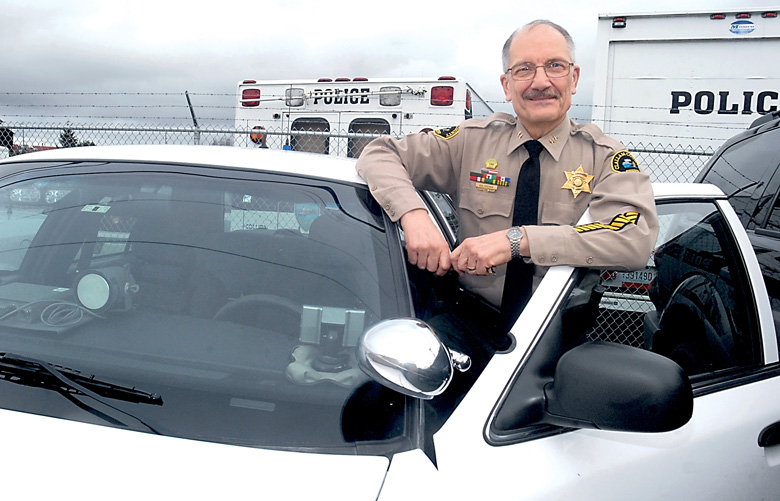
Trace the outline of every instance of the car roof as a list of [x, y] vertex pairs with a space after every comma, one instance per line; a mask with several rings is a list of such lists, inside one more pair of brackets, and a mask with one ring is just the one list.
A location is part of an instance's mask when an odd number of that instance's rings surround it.
[[780, 117], [776, 112], [771, 114], [765, 115], [755, 120], [748, 129], [742, 131], [728, 139], [720, 146], [712, 158], [714, 159], [733, 145], [747, 138], [766, 133], [773, 133], [780, 129]]
[[[27, 162], [96, 161], [166, 163], [226, 167], [300, 175], [366, 185], [355, 169], [355, 159], [320, 154], [267, 149], [220, 146], [173, 145], [125, 145], [121, 146], [97, 146], [65, 148], [29, 153], [0, 160], [0, 166]], [[721, 189], [709, 184], [675, 183], [652, 183], [656, 199], [685, 196], [720, 198], [724, 196]]]
[[657, 200], [672, 198], [690, 197], [695, 198], [714, 198], [721, 199], [725, 198], [723, 191], [715, 185], [706, 183], [656, 183], [652, 184], [655, 198]]
[[102, 161], [183, 164], [205, 166], [215, 166], [300, 175], [352, 183], [366, 184], [357, 174], [355, 168], [355, 159], [310, 153], [266, 149], [219, 146], [173, 145], [125, 145], [121, 146], [98, 146], [63, 148], [17, 155], [0, 161], [0, 166], [32, 162], [87, 161]]

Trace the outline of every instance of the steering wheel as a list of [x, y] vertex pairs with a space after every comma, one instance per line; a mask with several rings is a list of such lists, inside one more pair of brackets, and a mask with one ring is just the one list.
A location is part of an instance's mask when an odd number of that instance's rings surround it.
[[295, 301], [280, 296], [265, 294], [251, 294], [232, 300], [220, 308], [214, 315], [214, 320], [223, 320], [255, 327], [262, 327], [274, 331], [287, 333], [296, 336], [300, 335], [300, 328], [303, 306]]

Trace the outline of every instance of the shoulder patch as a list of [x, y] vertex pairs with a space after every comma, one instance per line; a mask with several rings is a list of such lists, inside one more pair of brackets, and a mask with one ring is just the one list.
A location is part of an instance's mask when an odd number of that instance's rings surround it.
[[632, 155], [626, 150], [621, 150], [614, 154], [611, 160], [611, 167], [614, 172], [639, 172], [640, 169], [638, 164]]
[[458, 134], [460, 130], [460, 126], [456, 126], [448, 128], [435, 130], [433, 133], [436, 136], [446, 140], [452, 139], [454, 137]]

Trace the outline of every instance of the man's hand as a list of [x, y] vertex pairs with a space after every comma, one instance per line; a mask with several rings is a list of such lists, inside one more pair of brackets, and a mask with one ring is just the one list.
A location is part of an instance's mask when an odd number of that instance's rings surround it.
[[466, 239], [451, 254], [452, 267], [461, 275], [467, 274], [474, 275], [490, 275], [495, 273], [495, 267], [511, 261], [511, 250], [510, 243], [506, 236], [506, 229], [496, 232]]
[[407, 253], [409, 262], [419, 268], [434, 272], [437, 276], [442, 276], [450, 270], [451, 265], [449, 245], [438, 228], [431, 219], [427, 211], [423, 209], [415, 209], [403, 215], [400, 220], [401, 226], [404, 232]]

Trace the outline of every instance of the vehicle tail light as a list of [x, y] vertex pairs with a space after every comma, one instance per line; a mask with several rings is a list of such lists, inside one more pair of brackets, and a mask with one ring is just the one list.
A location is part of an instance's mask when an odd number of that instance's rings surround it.
[[434, 106], [451, 106], [454, 102], [454, 88], [450, 86], [436, 86], [431, 89], [431, 93], [430, 104]]
[[613, 20], [612, 24], [612, 28], [618, 28], [616, 29], [625, 28], [626, 26], [626, 18], [624, 17], [615, 17]]
[[244, 89], [242, 92], [242, 106], [247, 107], [256, 107], [260, 105], [260, 101], [261, 93], [260, 89]]
[[715, 20], [721, 20], [726, 18], [725, 14], [719, 13], [715, 13], [717, 14], [712, 14], [710, 15], [710, 19]]
[[735, 15], [735, 18], [738, 19], [748, 19], [752, 16], [751, 15], [750, 13], [742, 12], [744, 13], [739, 13]]
[[765, 12], [763, 13], [762, 14], [762, 18], [777, 18], [777, 12]]
[[335, 82], [349, 82], [350, 80], [350, 78], [344, 77], [340, 77], [335, 79]]
[[323, 83], [333, 82], [331, 78], [320, 78], [319, 77], [318, 82]]

